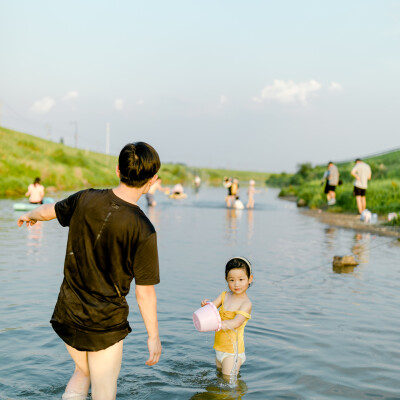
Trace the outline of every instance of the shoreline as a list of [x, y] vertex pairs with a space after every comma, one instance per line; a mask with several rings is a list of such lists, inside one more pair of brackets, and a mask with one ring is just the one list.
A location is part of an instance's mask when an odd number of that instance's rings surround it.
[[[329, 212], [321, 209], [312, 209], [299, 207], [299, 212], [305, 215], [315, 218], [320, 222], [328, 225], [358, 231], [367, 232], [383, 236], [394, 237], [400, 238], [400, 227], [394, 226], [386, 226], [382, 224], [387, 221], [383, 216], [378, 217], [378, 223], [374, 224], [366, 223], [360, 220], [360, 216], [357, 214]], [[296, 196], [284, 196], [279, 199], [296, 203]]]
[[316, 218], [319, 222], [327, 224], [331, 226], [339, 227], [358, 231], [367, 232], [383, 236], [395, 237], [400, 238], [400, 227], [388, 226], [383, 225], [384, 220], [383, 217], [378, 218], [378, 223], [374, 224], [367, 223], [360, 221], [360, 217], [358, 214], [336, 213], [329, 212], [318, 209], [304, 209], [300, 211], [302, 214]]

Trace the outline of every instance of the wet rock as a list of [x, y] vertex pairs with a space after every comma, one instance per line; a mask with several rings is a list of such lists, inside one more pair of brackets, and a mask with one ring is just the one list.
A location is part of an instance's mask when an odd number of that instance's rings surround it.
[[305, 207], [307, 204], [305, 200], [301, 198], [300, 197], [297, 201], [297, 207]]
[[358, 265], [359, 264], [355, 257], [351, 255], [346, 255], [348, 256], [334, 256], [333, 259], [333, 266], [336, 267], [352, 266], [354, 267]]

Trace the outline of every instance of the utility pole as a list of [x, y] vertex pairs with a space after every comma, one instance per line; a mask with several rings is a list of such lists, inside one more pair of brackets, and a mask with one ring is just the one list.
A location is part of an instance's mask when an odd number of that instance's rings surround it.
[[107, 123], [106, 126], [106, 155], [109, 155], [110, 153], [110, 123]]
[[71, 124], [73, 124], [75, 127], [74, 136], [75, 146], [77, 149], [78, 145], [78, 122], [76, 121], [72, 121]]

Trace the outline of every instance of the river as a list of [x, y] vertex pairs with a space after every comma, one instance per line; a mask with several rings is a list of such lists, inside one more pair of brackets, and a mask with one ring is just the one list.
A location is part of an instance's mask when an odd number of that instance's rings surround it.
[[[225, 190], [221, 188], [201, 188], [197, 195], [189, 190], [186, 200], [172, 200], [156, 192], [157, 207], [148, 209], [143, 199], [138, 203], [152, 221], [158, 233], [161, 281], [157, 287], [160, 333], [163, 346], [162, 358], [155, 367], [147, 367], [146, 333], [132, 291], [128, 298], [132, 331], [125, 341], [123, 362], [118, 384], [118, 399], [287, 399], [400, 399], [399, 361], [400, 357], [400, 245], [396, 239], [327, 226], [299, 212], [295, 204], [277, 199], [277, 191], [271, 190], [255, 194], [256, 206], [254, 210], [232, 211], [224, 207]], [[60, 399], [66, 384], [73, 371], [73, 365], [62, 342], [53, 331], [49, 322], [62, 279], [63, 261], [68, 230], [53, 220], [30, 228], [17, 228], [16, 221], [19, 213], [12, 212], [12, 200], [0, 200], [0, 399]], [[246, 363], [242, 366], [237, 385], [231, 388], [216, 372], [212, 333], [198, 333], [193, 326], [192, 315], [204, 298], [214, 298], [228, 287], [223, 277], [226, 260], [235, 255], [243, 255], [252, 261], [255, 282], [247, 292], [253, 303], [252, 318], [245, 328]], [[332, 268], [333, 255], [356, 255], [361, 264], [347, 273], [336, 273]]]

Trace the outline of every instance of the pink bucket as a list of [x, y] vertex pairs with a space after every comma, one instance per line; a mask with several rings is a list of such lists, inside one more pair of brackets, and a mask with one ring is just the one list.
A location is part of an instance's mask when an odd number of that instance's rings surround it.
[[216, 307], [212, 302], [208, 302], [205, 306], [200, 308], [193, 313], [193, 322], [195, 327], [199, 332], [218, 331], [221, 329], [221, 320], [218, 309]]

